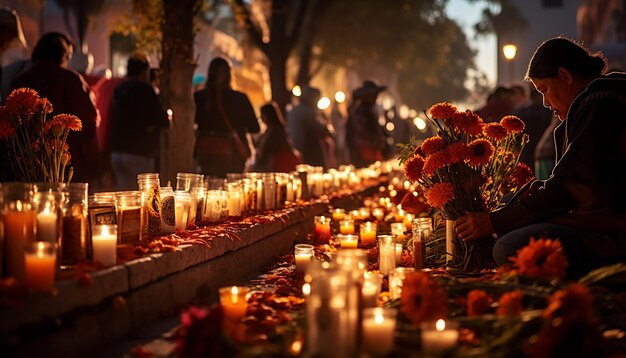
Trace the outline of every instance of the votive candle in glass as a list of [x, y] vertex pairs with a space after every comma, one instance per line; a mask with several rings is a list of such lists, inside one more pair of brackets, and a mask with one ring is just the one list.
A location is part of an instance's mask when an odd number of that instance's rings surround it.
[[38, 292], [50, 292], [53, 288], [54, 279], [56, 268], [56, 243], [37, 241], [26, 244], [26, 250], [24, 255], [25, 259], [25, 278], [24, 282], [28, 289]]
[[389, 276], [389, 291], [392, 299], [397, 299], [401, 297], [402, 292], [403, 282], [407, 274], [416, 270], [414, 268], [404, 267], [398, 267], [392, 271], [392, 272]]
[[406, 213], [405, 217], [403, 222], [405, 227], [407, 231], [411, 231], [412, 229], [412, 222], [415, 217], [415, 215], [410, 213]]
[[245, 317], [247, 308], [247, 298], [248, 288], [240, 286], [234, 286], [230, 287], [224, 287], [219, 289], [220, 303], [225, 317], [231, 320], [238, 321]]
[[376, 356], [386, 356], [393, 350], [394, 342], [394, 334], [396, 326], [396, 320], [397, 310], [392, 308], [374, 307], [376, 308], [366, 308], [363, 310], [362, 337], [362, 345], [365, 353]]
[[[187, 227], [188, 217], [191, 205], [191, 198], [189, 193], [181, 190], [174, 191], [175, 209], [175, 226], [176, 230], [181, 231], [185, 231]], [[237, 208], [240, 206], [237, 200]]]
[[341, 247], [342, 249], [349, 248], [357, 248], [358, 246], [359, 235], [349, 234], [344, 234], [342, 233], [341, 235], [337, 235], [337, 236], [340, 240]]
[[446, 321], [440, 319], [435, 322], [425, 322], [421, 324], [421, 330], [422, 348], [423, 352], [429, 355], [441, 355], [448, 351], [453, 349], [457, 344], [459, 336], [458, 323], [451, 321]]
[[315, 224], [313, 237], [316, 244], [329, 244], [331, 235], [330, 224], [331, 219], [324, 216], [315, 216], [314, 221]]
[[396, 266], [399, 266], [401, 262], [402, 255], [403, 249], [403, 244], [397, 243], [396, 246], [395, 254], [396, 260]]
[[391, 226], [391, 233], [397, 237], [397, 241], [400, 242], [405, 242], [407, 238], [407, 235], [405, 235], [406, 228], [404, 223], [400, 222], [398, 223], [392, 223]]
[[97, 225], [92, 228], [93, 235], [92, 233], [93, 260], [95, 262], [99, 262], [106, 266], [111, 266], [116, 264], [117, 254], [117, 225]]
[[295, 259], [296, 271], [301, 274], [305, 272], [309, 264], [313, 260], [314, 254], [314, 246], [307, 244], [297, 244], [294, 248], [294, 255]]
[[332, 211], [332, 219], [335, 221], [339, 222], [346, 219], [346, 213], [345, 209], [337, 208]]
[[376, 236], [377, 224], [370, 222], [365, 222], [360, 225], [360, 236], [361, 244], [365, 246], [370, 246], [375, 244], [376, 240]]
[[372, 211], [373, 216], [378, 220], [381, 221], [384, 219], [385, 213], [384, 209], [379, 207], [378, 208], [374, 208]]
[[379, 270], [383, 275], [387, 276], [395, 269], [396, 265], [396, 237], [392, 235], [378, 235], [379, 251]]
[[362, 288], [362, 293], [363, 303], [364, 307], [377, 307], [378, 297], [380, 293], [383, 279], [383, 275], [379, 273], [371, 272], [364, 272], [364, 280]]
[[339, 222], [340, 233], [344, 235], [353, 234], [354, 234], [355, 229], [353, 220], [344, 220]]

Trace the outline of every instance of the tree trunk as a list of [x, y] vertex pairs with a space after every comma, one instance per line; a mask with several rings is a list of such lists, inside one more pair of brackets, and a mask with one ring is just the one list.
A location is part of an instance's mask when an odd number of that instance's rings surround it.
[[166, 145], [162, 150], [161, 183], [163, 184], [170, 180], [174, 183], [175, 177], [177, 172], [188, 172], [194, 169], [192, 155], [195, 141], [193, 125], [194, 124], [195, 106], [193, 99], [192, 86], [193, 73], [196, 66], [194, 59], [194, 19], [200, 7], [202, 0], [163, 0], [164, 14], [162, 29], [161, 91], [164, 107], [173, 110], [173, 119]]
[[286, 67], [287, 57], [275, 51], [272, 53], [268, 54], [269, 62], [269, 73], [272, 95], [272, 100], [276, 102], [283, 113], [286, 114], [285, 110], [286, 106], [290, 101], [290, 95], [286, 85]]
[[312, 53], [312, 49], [316, 32], [322, 17], [325, 3], [323, 4], [324, 0], [312, 0], [310, 7], [303, 25], [303, 30], [300, 48], [299, 63], [298, 73], [296, 83], [301, 86], [305, 86], [308, 85], [312, 77], [311, 65]]

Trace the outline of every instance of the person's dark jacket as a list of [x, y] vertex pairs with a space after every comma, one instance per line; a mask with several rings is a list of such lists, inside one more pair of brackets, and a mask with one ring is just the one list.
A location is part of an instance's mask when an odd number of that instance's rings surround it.
[[612, 74], [595, 80], [573, 101], [566, 118], [554, 131], [556, 147], [556, 165], [550, 178], [544, 181], [534, 181], [521, 190], [507, 206], [490, 214], [491, 222], [496, 232], [500, 236], [514, 230], [533, 223], [547, 222], [566, 225], [613, 238], [612, 244], [594, 245], [591, 241], [586, 247], [603, 255], [624, 257], [626, 251], [626, 74]]
[[149, 83], [136, 79], [127, 79], [115, 88], [111, 105], [110, 116], [110, 152], [131, 154], [154, 158], [158, 155], [159, 147], [159, 133], [161, 128], [167, 128], [169, 124], [167, 116], [153, 88]]
[[520, 157], [520, 162], [527, 164], [534, 172], [535, 166], [535, 153], [539, 142], [547, 128], [549, 127], [552, 119], [552, 111], [545, 107], [540, 103], [532, 103], [514, 112], [515, 115], [522, 119], [525, 123], [525, 127], [524, 132], [528, 134], [529, 140], [524, 147]]
[[327, 134], [326, 129], [318, 119], [317, 110], [309, 104], [301, 103], [297, 105], [288, 113], [286, 121], [287, 130], [292, 140], [293, 146], [301, 153], [303, 163], [314, 166], [326, 166], [326, 156], [324, 142], [324, 138]]
[[387, 138], [383, 128], [378, 123], [378, 117], [373, 107], [360, 103], [350, 114], [346, 126], [346, 143], [348, 147], [351, 163], [357, 167], [365, 167], [375, 162], [375, 161], [384, 159], [384, 153], [387, 143]]

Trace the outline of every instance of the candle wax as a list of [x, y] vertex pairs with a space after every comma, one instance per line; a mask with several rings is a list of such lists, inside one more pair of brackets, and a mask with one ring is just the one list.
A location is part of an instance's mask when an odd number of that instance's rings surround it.
[[37, 292], [52, 292], [55, 272], [56, 260], [54, 255], [47, 254], [38, 249], [38, 252], [30, 254], [30, 253], [25, 254], [25, 285], [30, 289]]
[[363, 323], [363, 338], [362, 336], [363, 347], [366, 352], [374, 355], [383, 356], [389, 354], [393, 348], [395, 324], [394, 320], [386, 318], [378, 314], [377, 316], [364, 318]]

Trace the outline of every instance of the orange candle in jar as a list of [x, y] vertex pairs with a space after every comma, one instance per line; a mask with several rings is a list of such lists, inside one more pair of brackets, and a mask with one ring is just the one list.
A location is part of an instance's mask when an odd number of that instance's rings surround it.
[[234, 320], [239, 320], [245, 317], [247, 309], [247, 298], [248, 288], [239, 286], [234, 286], [230, 287], [219, 288], [220, 302], [225, 317]]
[[39, 241], [29, 244], [25, 253], [25, 277], [24, 284], [30, 289], [37, 292], [52, 292], [55, 273], [56, 263], [56, 254], [53, 243]]
[[332, 211], [332, 219], [335, 221], [340, 221], [345, 220], [346, 216], [346, 214], [345, 209], [337, 208]]
[[315, 220], [314, 233], [314, 240], [316, 244], [328, 244], [330, 241], [331, 235], [330, 222], [330, 218], [322, 216], [317, 216], [313, 219]]
[[371, 245], [375, 243], [376, 241], [376, 230], [377, 228], [376, 224], [374, 224], [370, 222], [366, 222], [362, 224], [361, 223], [360, 232], [360, 238], [361, 244], [366, 245]]
[[351, 220], [345, 220], [340, 222], [340, 233], [344, 235], [350, 234], [354, 234], [355, 229], [354, 224], [355, 223]]

